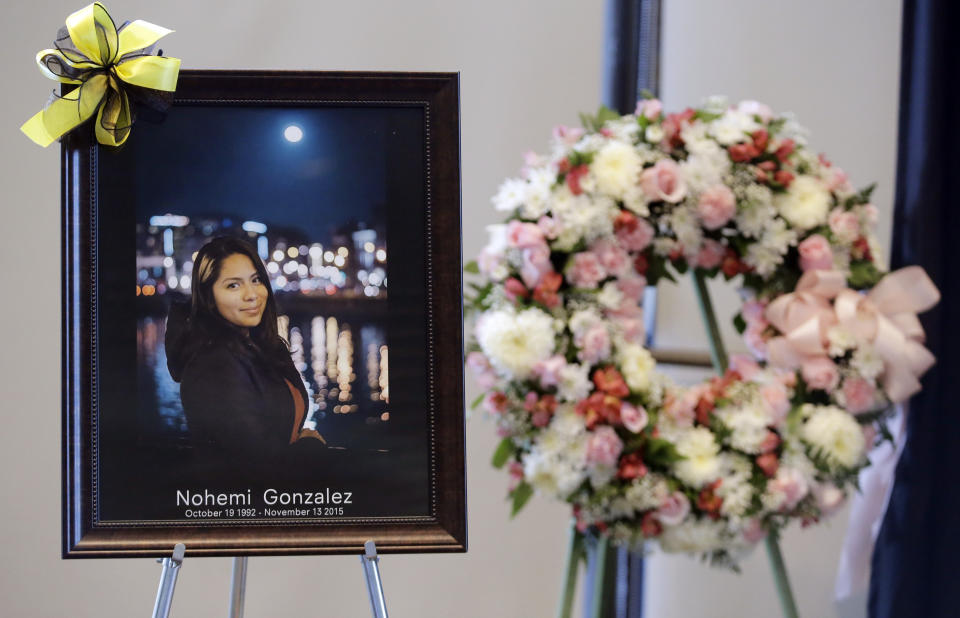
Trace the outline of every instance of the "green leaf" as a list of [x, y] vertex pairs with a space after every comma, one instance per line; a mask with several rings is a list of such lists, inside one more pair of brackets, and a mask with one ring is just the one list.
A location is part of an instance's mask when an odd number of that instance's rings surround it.
[[745, 331], [747, 325], [742, 315], [742, 312], [738, 312], [733, 319], [733, 324], [738, 333], [742, 335]]
[[509, 494], [512, 500], [511, 517], [515, 517], [526, 504], [532, 496], [534, 491], [533, 487], [525, 481], [521, 481], [520, 484]]
[[515, 446], [510, 438], [503, 438], [497, 447], [493, 455], [491, 462], [494, 467], [498, 469], [504, 466], [515, 451]]
[[464, 271], [471, 274], [479, 274], [479, 266], [475, 260], [471, 260], [464, 265]]
[[881, 280], [882, 274], [872, 262], [866, 261], [856, 261], [851, 263], [849, 282], [850, 286], [855, 289], [864, 289], [873, 287]]
[[685, 458], [677, 452], [674, 444], [670, 441], [659, 438], [649, 438], [647, 442], [643, 459], [647, 462], [656, 465], [667, 466]]
[[480, 394], [476, 399], [471, 402], [470, 407], [471, 410], [476, 409], [480, 404], [483, 400], [485, 396], [485, 394]]
[[601, 106], [597, 113], [596, 120], [598, 124], [598, 129], [602, 127], [608, 121], [619, 119], [622, 115], [620, 113], [606, 106]]

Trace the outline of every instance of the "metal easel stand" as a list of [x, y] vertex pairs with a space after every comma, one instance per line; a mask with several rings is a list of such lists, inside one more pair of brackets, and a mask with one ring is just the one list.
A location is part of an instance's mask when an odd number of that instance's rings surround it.
[[179, 543], [175, 545], [172, 557], [168, 558], [158, 559], [162, 566], [161, 579], [153, 612], [153, 618], [166, 618], [168, 617], [178, 573], [181, 566], [185, 553], [185, 544]]
[[[179, 542], [175, 547], [171, 558], [157, 559], [162, 565], [161, 579], [152, 618], [168, 618], [177, 576], [185, 554], [185, 545]], [[364, 570], [373, 618], [388, 618], [378, 564], [379, 560], [374, 541], [370, 540], [364, 544], [364, 553], [360, 558]], [[247, 556], [233, 558], [229, 618], [242, 618], [244, 607], [247, 566]]]
[[371, 607], [372, 614], [374, 618], [388, 618], [378, 565], [379, 559], [377, 555], [376, 548], [374, 541], [369, 540], [364, 543], [365, 554], [361, 557], [361, 562], [364, 570]]

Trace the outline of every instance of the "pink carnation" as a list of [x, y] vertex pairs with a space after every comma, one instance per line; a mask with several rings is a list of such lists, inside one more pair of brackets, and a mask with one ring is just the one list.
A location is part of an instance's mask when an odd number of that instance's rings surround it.
[[641, 174], [640, 185], [645, 195], [652, 201], [663, 201], [671, 203], [680, 202], [686, 195], [686, 187], [682, 179], [679, 166], [674, 160], [667, 158], [659, 161], [653, 166], [644, 170]]
[[567, 279], [576, 287], [593, 289], [597, 287], [600, 281], [606, 278], [607, 274], [596, 254], [591, 252], [581, 252], [573, 255], [570, 265], [567, 272]]
[[653, 239], [655, 234], [653, 227], [645, 219], [638, 219], [635, 225], [631, 226], [624, 226], [616, 230], [616, 236], [622, 247], [628, 251], [635, 252], [640, 252], [644, 250], [649, 246]]
[[506, 235], [508, 245], [513, 247], [520, 248], [531, 247], [544, 244], [545, 240], [542, 232], [538, 225], [531, 223], [523, 222], [516, 220], [512, 220], [507, 224]]
[[614, 276], [622, 276], [632, 264], [627, 253], [621, 248], [611, 239], [605, 238], [598, 241], [591, 247], [591, 251], [596, 255], [600, 263], [608, 274]]
[[628, 430], [634, 433], [640, 433], [646, 426], [648, 422], [648, 414], [643, 406], [634, 406], [627, 402], [623, 402], [620, 412], [622, 423]]
[[648, 120], [653, 121], [659, 117], [662, 111], [662, 103], [657, 99], [646, 99], [638, 101], [635, 113], [638, 116], [642, 116]]
[[468, 354], [466, 360], [467, 367], [473, 372], [475, 381], [480, 388], [484, 390], [489, 390], [496, 384], [496, 375], [492, 366], [485, 355], [477, 350]]
[[586, 331], [583, 336], [580, 344], [581, 350], [578, 355], [581, 360], [590, 364], [596, 363], [606, 358], [610, 355], [611, 345], [610, 339], [606, 327], [602, 324], [595, 324]]
[[645, 276], [629, 274], [619, 278], [616, 283], [617, 288], [625, 298], [629, 299], [634, 303], [639, 303], [644, 294], [647, 282]]
[[532, 369], [532, 374], [539, 378], [541, 385], [544, 387], [556, 386], [560, 379], [560, 374], [567, 364], [565, 358], [560, 355], [555, 355], [545, 360], [537, 362]]
[[868, 380], [858, 377], [851, 377], [843, 381], [842, 389], [843, 401], [846, 409], [853, 414], [859, 414], [868, 411], [874, 406], [876, 398], [876, 389]]
[[848, 243], [854, 242], [860, 235], [860, 225], [857, 217], [853, 212], [845, 211], [840, 208], [836, 208], [829, 213], [828, 221], [831, 231], [841, 242]]
[[703, 387], [702, 385], [692, 387], [688, 389], [679, 397], [675, 397], [667, 401], [663, 412], [679, 426], [688, 426], [692, 425], [695, 415], [695, 408], [700, 398]]
[[801, 242], [798, 247], [800, 258], [800, 265], [803, 271], [816, 270], [829, 270], [833, 268], [833, 256], [829, 241], [823, 236], [819, 234], [815, 234], [810, 236]]
[[774, 426], [780, 426], [785, 420], [790, 408], [790, 402], [788, 396], [786, 387], [780, 382], [772, 382], [761, 387], [760, 393], [772, 416]]
[[705, 228], [713, 230], [718, 229], [727, 223], [735, 215], [736, 203], [734, 194], [726, 185], [718, 184], [709, 188], [701, 194], [698, 204], [698, 213]]
[[696, 259], [697, 266], [706, 269], [711, 269], [720, 266], [726, 254], [726, 249], [722, 244], [712, 239], [708, 238], [704, 240]]
[[749, 356], [745, 354], [733, 354], [730, 358], [729, 368], [735, 371], [746, 381], [752, 380], [761, 370], [758, 364]]
[[571, 146], [577, 143], [584, 134], [585, 133], [584, 129], [577, 127], [567, 127], [563, 125], [559, 125], [553, 128], [553, 134], [554, 138], [566, 145]]
[[546, 244], [540, 244], [531, 246], [522, 250], [522, 261], [520, 273], [524, 283], [528, 288], [535, 288], [544, 275], [553, 271], [553, 267], [550, 257], [550, 251]]
[[744, 528], [742, 533], [745, 541], [749, 543], [756, 543], [766, 537], [767, 533], [766, 529], [763, 527], [762, 520], [758, 518], [754, 518], [749, 520]]
[[596, 428], [590, 435], [587, 441], [586, 452], [586, 460], [588, 464], [599, 465], [612, 468], [616, 467], [621, 452], [623, 448], [623, 443], [613, 428], [608, 425], [603, 425]]
[[645, 338], [645, 325], [641, 318], [613, 316], [614, 323], [618, 328], [623, 339], [628, 342], [633, 343], [638, 343], [642, 344]]
[[833, 361], [826, 357], [814, 357], [804, 360], [801, 366], [801, 374], [805, 382], [809, 388], [831, 392], [835, 389], [839, 381], [839, 373], [836, 365]]
[[655, 516], [659, 521], [665, 525], [675, 526], [680, 524], [690, 512], [690, 503], [688, 499], [682, 492], [674, 491], [665, 498], [658, 509], [655, 512]]
[[809, 487], [803, 476], [797, 471], [792, 469], [781, 467], [778, 471], [776, 476], [768, 482], [767, 489], [771, 494], [782, 494], [784, 501], [781, 507], [781, 511], [790, 511], [809, 493]]
[[543, 214], [537, 222], [537, 225], [546, 239], [556, 239], [562, 230], [562, 226], [558, 220], [552, 217]]

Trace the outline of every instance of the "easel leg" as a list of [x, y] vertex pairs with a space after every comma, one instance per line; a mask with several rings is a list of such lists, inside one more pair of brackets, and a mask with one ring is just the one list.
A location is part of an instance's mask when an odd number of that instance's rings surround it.
[[247, 557], [233, 557], [231, 588], [231, 595], [229, 615], [230, 618], [242, 618], [244, 609], [245, 586], [246, 582], [247, 564]]
[[162, 566], [161, 580], [159, 586], [153, 614], [153, 618], [166, 618], [168, 617], [176, 581], [179, 570], [182, 564], [185, 552], [185, 545], [181, 543], [176, 544], [171, 558], [158, 559]]
[[388, 618], [378, 565], [378, 559], [374, 541], [370, 540], [364, 544], [365, 552], [361, 559], [364, 570], [371, 606], [372, 614], [374, 618]]

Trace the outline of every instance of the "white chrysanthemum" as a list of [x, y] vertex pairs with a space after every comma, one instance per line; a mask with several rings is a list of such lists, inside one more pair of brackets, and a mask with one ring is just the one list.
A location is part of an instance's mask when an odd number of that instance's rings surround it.
[[676, 451], [686, 459], [674, 463], [674, 470], [677, 477], [691, 487], [700, 488], [718, 478], [721, 472], [721, 461], [718, 455], [720, 449], [712, 432], [704, 427], [695, 427], [681, 434], [676, 443]]
[[826, 334], [828, 345], [828, 352], [831, 357], [841, 357], [849, 350], [854, 349], [857, 345], [857, 339], [849, 330], [839, 325], [836, 325], [827, 330]]
[[794, 179], [786, 192], [775, 196], [774, 202], [780, 214], [792, 225], [803, 230], [813, 228], [826, 222], [831, 205], [831, 194], [823, 183], [817, 178], [807, 175], [801, 175]]
[[759, 238], [767, 228], [771, 226], [776, 217], [777, 212], [773, 204], [773, 194], [770, 189], [761, 185], [752, 184], [746, 187], [744, 199], [738, 202], [738, 209], [735, 219], [739, 230], [745, 235], [750, 237]]
[[791, 247], [795, 246], [797, 242], [797, 234], [795, 230], [789, 229], [784, 221], [778, 218], [774, 218], [769, 223], [760, 241], [761, 244], [767, 249], [785, 255]]
[[650, 352], [640, 345], [630, 343], [618, 346], [617, 358], [620, 370], [627, 384], [632, 392], [637, 393], [647, 391], [651, 383], [651, 378], [656, 362]]
[[708, 134], [708, 125], [699, 121], [682, 125], [680, 136], [688, 153], [692, 155], [709, 154], [718, 152], [722, 154], [725, 152]]
[[[577, 461], [570, 453], [564, 454], [539, 452], [535, 450], [523, 457], [524, 478], [535, 488], [543, 493], [565, 499], [581, 485], [586, 476], [582, 461]], [[570, 447], [577, 447], [575, 443]]]
[[767, 427], [772, 424], [773, 420], [766, 406], [757, 401], [749, 401], [739, 406], [730, 406], [713, 411], [715, 415], [732, 431], [726, 441], [732, 447], [749, 454], [759, 454], [763, 442], [767, 435]]
[[802, 437], [806, 443], [821, 453], [832, 463], [845, 468], [853, 468], [862, 461], [865, 451], [865, 441], [861, 427], [849, 413], [835, 406], [817, 406], [801, 430]]
[[595, 177], [599, 191], [620, 199], [629, 189], [637, 184], [642, 166], [641, 160], [632, 146], [618, 140], [611, 140], [596, 154], [590, 168]]
[[726, 544], [724, 523], [706, 518], [696, 519], [688, 518], [683, 525], [665, 527], [662, 534], [657, 538], [662, 549], [667, 552], [702, 553], [709, 552], [723, 548]]
[[574, 406], [569, 404], [560, 404], [557, 408], [556, 412], [550, 422], [550, 429], [555, 432], [563, 436], [574, 437], [584, 434], [586, 431], [586, 427], [584, 417], [576, 412]]
[[716, 494], [723, 499], [721, 510], [722, 515], [737, 517], [742, 516], [751, 506], [755, 489], [750, 482], [752, 471], [752, 465], [746, 457], [730, 453], [721, 455], [724, 470], [723, 481], [717, 489]]
[[702, 239], [702, 228], [693, 206], [681, 205], [673, 210], [668, 216], [669, 224], [688, 257], [693, 257], [699, 249]]
[[598, 133], [588, 133], [581, 138], [573, 147], [574, 150], [582, 153], [595, 152], [601, 149], [608, 140], [606, 137]]
[[495, 208], [500, 211], [513, 211], [522, 205], [526, 199], [527, 195], [527, 182], [522, 179], [511, 178], [506, 180], [501, 184], [497, 193], [491, 200]]
[[551, 196], [550, 208], [561, 227], [561, 234], [552, 244], [555, 249], [570, 251], [581, 240], [589, 243], [596, 239], [613, 233], [613, 222], [619, 212], [615, 201], [609, 197], [597, 196], [592, 197], [586, 194], [573, 195], [565, 185], [554, 190]]
[[580, 337], [593, 327], [601, 323], [603, 319], [599, 312], [592, 308], [575, 311], [570, 317], [569, 322], [570, 331], [577, 337]]
[[[711, 187], [722, 183], [723, 179], [729, 168], [729, 158], [721, 150], [717, 156], [704, 153], [698, 154], [693, 154], [680, 164], [681, 175], [691, 194], [698, 195]], [[715, 142], [710, 141], [706, 143], [716, 146]]]
[[785, 112], [780, 115], [785, 121], [778, 132], [778, 137], [784, 139], [791, 139], [797, 144], [802, 146], [806, 145], [809, 132], [806, 128], [799, 124], [795, 116], [792, 112]]
[[746, 141], [750, 138], [750, 133], [757, 130], [760, 126], [751, 115], [735, 110], [727, 110], [722, 116], [710, 124], [710, 132], [720, 144], [727, 146]]
[[554, 350], [555, 338], [553, 327], [553, 318], [548, 314], [536, 308], [531, 308], [518, 313], [508, 310], [486, 312], [478, 324], [477, 333], [478, 342], [491, 363], [502, 373], [512, 378], [519, 379], [525, 378], [536, 363], [549, 357]]
[[627, 500], [636, 511], [645, 511], [659, 507], [670, 492], [665, 480], [659, 474], [649, 473], [643, 477], [635, 480], [625, 489], [625, 496]]
[[631, 115], [627, 115], [620, 118], [607, 121], [604, 126], [614, 139], [631, 144], [634, 142], [639, 131], [639, 126], [635, 116]]
[[648, 200], [642, 189], [639, 185], [635, 185], [628, 190], [622, 197], [623, 206], [635, 214], [640, 217], [648, 217], [650, 213]]
[[868, 343], [861, 343], [854, 352], [851, 362], [851, 366], [864, 377], [869, 380], [874, 380], [883, 372], [884, 366], [883, 360], [872, 345]]
[[559, 372], [558, 387], [558, 398], [563, 401], [574, 402], [579, 401], [587, 397], [592, 389], [592, 383], [589, 378], [589, 366], [584, 366], [574, 363], [565, 365]]
[[779, 252], [771, 250], [759, 244], [752, 244], [748, 246], [747, 254], [744, 257], [744, 261], [756, 271], [756, 273], [764, 277], [772, 274], [783, 261], [783, 257]]
[[618, 308], [623, 300], [623, 295], [615, 282], [611, 281], [604, 285], [597, 296], [597, 301], [599, 305], [606, 309], [614, 309]]
[[644, 132], [644, 139], [651, 144], [657, 144], [663, 140], [665, 135], [665, 132], [661, 124], [652, 124], [647, 127]]
[[557, 179], [556, 174], [549, 168], [534, 168], [527, 173], [528, 184], [526, 190], [526, 198], [521, 207], [521, 213], [524, 218], [534, 220], [547, 212], [549, 204], [551, 190]]

